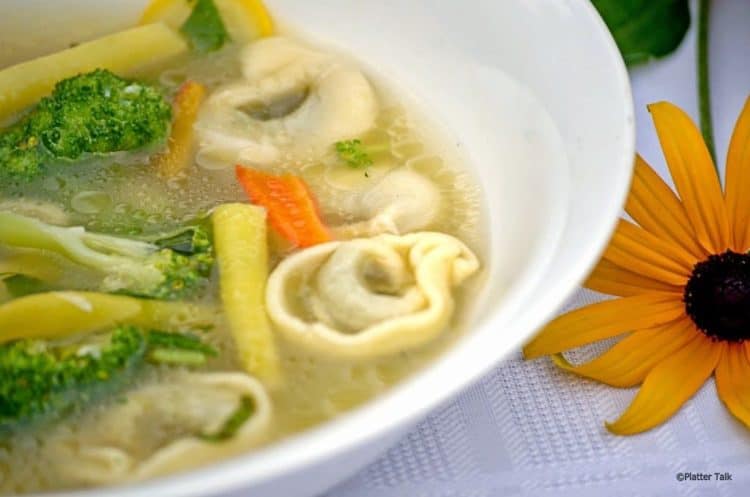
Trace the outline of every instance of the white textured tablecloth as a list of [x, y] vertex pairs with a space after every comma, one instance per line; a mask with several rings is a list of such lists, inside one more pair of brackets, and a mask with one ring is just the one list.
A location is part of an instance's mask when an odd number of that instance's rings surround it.
[[[325, 497], [431, 497], [566, 496], [657, 497], [690, 496], [745, 497], [750, 495], [750, 431], [739, 425], [724, 409], [716, 395], [712, 379], [669, 423], [644, 435], [626, 438], [611, 436], [603, 427], [604, 420], [614, 420], [630, 402], [636, 390], [619, 390], [576, 378], [557, 370], [546, 360], [523, 362], [517, 354], [453, 401], [432, 414], [394, 448], [351, 480], [330, 491]], [[746, 0], [718, 0], [713, 3], [712, 36], [712, 67], [713, 103], [717, 148], [722, 161], [736, 117], [750, 89], [750, 2]], [[668, 99], [696, 116], [694, 67], [694, 36], [692, 32], [678, 53], [670, 59], [632, 72], [632, 78], [637, 110], [638, 150], [663, 175], [666, 171], [645, 104]], [[678, 481], [678, 472], [704, 473], [730, 473], [733, 481]], [[569, 309], [595, 301], [601, 297], [581, 289], [565, 308]]]

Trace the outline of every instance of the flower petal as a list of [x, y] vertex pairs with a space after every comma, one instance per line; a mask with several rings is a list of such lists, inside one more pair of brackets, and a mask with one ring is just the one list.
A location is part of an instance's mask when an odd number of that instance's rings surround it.
[[619, 266], [671, 285], [683, 286], [690, 277], [693, 268], [698, 259], [673, 243], [662, 239], [627, 221], [621, 219], [614, 235], [604, 254], [603, 258]]
[[576, 366], [570, 363], [560, 354], [552, 356], [553, 361], [561, 368], [579, 375], [616, 387], [631, 387], [641, 383], [647, 375], [654, 367], [671, 354], [685, 346], [700, 334], [688, 317], [674, 322], [649, 329], [635, 332], [623, 339], [605, 353], [593, 360], [584, 364]]
[[675, 105], [667, 102], [660, 102], [649, 106], [665, 158], [687, 214], [695, 231], [699, 243], [710, 253], [719, 253], [725, 251], [730, 245], [729, 221], [718, 177], [713, 166], [713, 161], [698, 129], [687, 114]]
[[649, 165], [638, 155], [635, 162], [634, 175], [629, 196], [625, 208], [629, 215], [642, 227], [647, 231], [663, 239], [668, 240], [678, 245], [695, 257], [701, 259], [709, 254], [698, 244], [694, 231], [684, 207], [673, 191]]
[[746, 102], [736, 124], [731, 140], [727, 156], [726, 173], [726, 190], [725, 199], [733, 234], [734, 250], [738, 252], [747, 252], [750, 248], [750, 97]]
[[750, 427], [750, 362], [745, 344], [730, 344], [725, 350], [715, 372], [716, 385], [719, 396], [731, 413], [744, 424]]
[[664, 292], [682, 295], [683, 288], [662, 282], [625, 269], [607, 260], [602, 259], [584, 284], [586, 288], [606, 294], [624, 297], [638, 295], [651, 292]]
[[725, 342], [715, 342], [701, 334], [655, 367], [646, 377], [644, 383], [628, 408], [616, 422], [605, 425], [611, 432], [621, 435], [632, 435], [648, 430], [662, 423], [673, 415], [688, 399], [692, 397], [712, 374], [726, 346]]
[[562, 315], [550, 323], [533, 339], [523, 349], [524, 356], [528, 359], [559, 352], [615, 336], [626, 332], [648, 328], [673, 321], [684, 315], [685, 309], [681, 299], [673, 294], [652, 293], [642, 295], [611, 300], [593, 304]]

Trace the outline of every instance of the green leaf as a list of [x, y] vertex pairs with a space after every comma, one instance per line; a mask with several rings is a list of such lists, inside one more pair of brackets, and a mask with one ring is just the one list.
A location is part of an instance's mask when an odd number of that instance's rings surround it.
[[147, 334], [148, 352], [147, 358], [151, 363], [176, 366], [199, 367], [205, 365], [209, 356], [218, 356], [217, 350], [207, 344], [203, 343], [199, 337], [189, 334], [172, 333], [152, 330]]
[[591, 0], [611, 31], [626, 63], [631, 66], [641, 64], [670, 54], [678, 48], [689, 28], [691, 20], [688, 0]]
[[252, 416], [255, 412], [255, 401], [250, 397], [242, 397], [239, 406], [216, 433], [200, 435], [203, 440], [214, 442], [221, 442], [233, 437], [237, 432]]
[[214, 51], [220, 49], [230, 38], [216, 6], [213, 0], [197, 0], [191, 14], [184, 24], [181, 26], [180, 30], [189, 40], [194, 50], [203, 53]]
[[24, 275], [19, 274], [7, 277], [3, 279], [5, 285], [8, 293], [11, 297], [16, 298], [38, 293], [49, 291], [51, 287], [46, 283], [38, 279]]

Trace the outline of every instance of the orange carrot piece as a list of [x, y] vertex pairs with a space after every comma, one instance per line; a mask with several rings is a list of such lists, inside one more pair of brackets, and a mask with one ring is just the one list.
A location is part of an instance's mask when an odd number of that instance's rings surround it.
[[173, 124], [166, 151], [154, 157], [151, 162], [162, 178], [172, 178], [186, 168], [189, 162], [193, 148], [193, 125], [196, 119], [200, 107], [206, 96], [206, 88], [198, 82], [188, 81], [181, 86], [176, 95], [173, 104]]
[[320, 218], [314, 198], [304, 182], [299, 178], [290, 174], [278, 176], [237, 165], [236, 170], [236, 176], [252, 203], [266, 208], [270, 225], [282, 236], [291, 242], [294, 246], [303, 248], [330, 241], [332, 237]]

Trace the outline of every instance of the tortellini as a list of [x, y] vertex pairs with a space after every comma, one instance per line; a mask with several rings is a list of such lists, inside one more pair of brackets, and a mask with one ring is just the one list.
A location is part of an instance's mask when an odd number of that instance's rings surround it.
[[269, 37], [248, 45], [241, 56], [243, 67], [243, 80], [219, 89], [207, 99], [196, 126], [200, 147], [196, 160], [202, 166], [208, 168], [222, 168], [244, 163], [262, 167], [275, 164], [283, 160], [307, 160], [322, 157], [337, 141], [358, 136], [373, 127], [378, 113], [378, 102], [374, 90], [365, 76], [351, 64], [337, 57], [309, 49], [283, 37]]
[[[87, 484], [101, 484], [144, 479], [200, 465], [226, 457], [256, 444], [264, 437], [271, 420], [271, 402], [263, 386], [255, 379], [243, 373], [192, 373], [182, 372], [167, 381], [147, 385], [127, 393], [125, 402], [112, 406], [101, 412], [88, 413], [86, 433], [75, 436], [64, 432], [52, 436], [47, 444], [53, 460], [64, 466], [54, 469], [65, 474], [67, 478]], [[246, 398], [251, 402], [250, 418], [241, 425], [231, 438], [219, 442], [203, 439], [204, 435], [217, 433]]]
[[348, 224], [334, 228], [337, 236], [345, 239], [378, 235], [383, 233], [402, 234], [424, 229], [434, 221], [440, 211], [441, 205], [441, 195], [436, 185], [426, 177], [408, 169], [401, 168], [391, 171], [370, 188], [351, 196], [344, 207], [351, 216], [362, 221]]
[[305, 249], [283, 260], [270, 276], [266, 296], [269, 315], [279, 331], [289, 339], [312, 350], [341, 357], [358, 358], [396, 353], [429, 342], [446, 328], [454, 311], [453, 289], [479, 270], [479, 263], [472, 251], [456, 238], [445, 234], [430, 232], [419, 232], [400, 236], [385, 234], [375, 237], [328, 243]]

